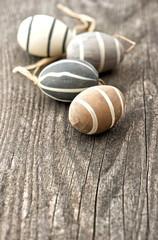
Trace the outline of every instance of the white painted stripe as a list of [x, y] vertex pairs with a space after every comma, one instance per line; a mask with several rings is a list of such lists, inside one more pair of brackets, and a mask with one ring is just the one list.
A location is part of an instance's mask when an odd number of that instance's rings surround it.
[[120, 45], [117, 39], [115, 37], [114, 39], [116, 47], [117, 59], [117, 66], [120, 62], [121, 58]]
[[95, 87], [92, 88], [95, 89], [103, 96], [107, 103], [108, 104], [111, 115], [112, 121], [110, 128], [114, 125], [115, 121], [115, 112], [114, 107], [110, 99], [106, 93], [102, 90], [102, 89]]
[[60, 60], [56, 62], [54, 62], [51, 64], [50, 64], [43, 69], [40, 74], [41, 75], [44, 71], [49, 69], [52, 65], [53, 63], [53, 66], [59, 64], [64, 63], [62, 62], [67, 63], [67, 62], [70, 63], [76, 63], [84, 66], [91, 70], [92, 70], [92, 71], [96, 76], [98, 79], [98, 73], [95, 69], [93, 66], [93, 68], [88, 65], [74, 59], [75, 60], [71, 60], [67, 59], [66, 60], [64, 59], [62, 60]]
[[78, 40], [79, 46], [79, 55], [80, 57], [79, 56], [80, 60], [84, 60], [84, 47], [83, 43], [82, 38], [83, 37], [79, 36], [78, 37], [79, 42]]
[[96, 37], [99, 45], [100, 55], [100, 65], [98, 71], [98, 72], [102, 72], [103, 68], [104, 68], [105, 60], [105, 48], [103, 39], [100, 33], [98, 32], [94, 32], [96, 33]]
[[87, 88], [70, 89], [58, 88], [54, 88], [45, 86], [40, 83], [39, 84], [38, 86], [43, 89], [50, 91], [56, 92], [71, 93], [78, 93], [87, 89]]
[[122, 110], [122, 114], [123, 114], [124, 108], [124, 104], [120, 93], [118, 89], [112, 86], [113, 90], [114, 89], [118, 96], [120, 100]]
[[90, 114], [92, 118], [93, 124], [91, 131], [88, 133], [86, 133], [90, 135], [93, 134], [97, 131], [98, 127], [98, 122], [97, 117], [93, 109], [88, 103], [81, 99], [74, 99], [73, 102], [75, 102], [79, 103], [87, 109], [87, 110]]
[[55, 100], [65, 102], [71, 102], [73, 100], [63, 100], [56, 98], [51, 95], [50, 95], [45, 92], [40, 88], [41, 91], [46, 95]]
[[96, 82], [96, 79], [93, 79], [80, 76], [79, 75], [68, 72], [51, 72], [49, 73], [48, 73], [38, 78], [38, 82], [44, 81], [43, 80], [47, 77], [59, 77], [66, 76], [78, 79], [88, 81], [86, 80], [91, 80]]

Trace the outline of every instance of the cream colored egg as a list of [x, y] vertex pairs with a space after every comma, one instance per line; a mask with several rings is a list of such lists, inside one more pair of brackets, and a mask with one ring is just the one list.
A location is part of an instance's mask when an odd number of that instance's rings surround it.
[[43, 57], [52, 57], [61, 55], [61, 54], [65, 53], [68, 44], [72, 38], [72, 33], [70, 29], [62, 22], [61, 21], [50, 16], [44, 15], [36, 15], [27, 18], [21, 23], [19, 27], [17, 36], [17, 40], [20, 46], [26, 51], [33, 55]]

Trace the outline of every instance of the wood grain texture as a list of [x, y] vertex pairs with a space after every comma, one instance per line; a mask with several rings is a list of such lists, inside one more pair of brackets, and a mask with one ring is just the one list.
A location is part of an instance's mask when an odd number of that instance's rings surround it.
[[125, 114], [117, 124], [109, 131], [98, 136], [87, 136], [78, 132], [71, 127], [67, 119], [69, 105], [54, 101], [43, 95], [37, 87], [23, 76], [12, 74], [12, 69], [19, 64], [23, 66], [35, 62], [38, 58], [30, 56], [19, 47], [16, 40], [16, 35], [19, 24], [26, 17], [40, 13], [47, 14], [60, 19], [72, 28], [78, 22], [69, 18], [55, 8], [57, 1], [28, 0], [26, 1], [14, 0], [0, 1], [0, 20], [1, 24], [0, 53], [0, 170], [0, 240], [50, 239], [103, 240], [130, 239], [134, 240], [157, 239], [158, 233], [158, 126], [158, 81], [157, 72], [158, 60], [157, 56], [158, 48], [158, 15], [157, 11], [158, 5], [157, 0], [128, 0], [68, 1], [64, 0], [60, 2], [79, 12], [89, 14], [97, 19], [97, 30], [111, 34], [117, 33], [128, 37], [137, 42], [136, 48], [126, 56], [119, 68], [101, 76], [105, 82], [118, 88], [123, 92], [126, 102]]

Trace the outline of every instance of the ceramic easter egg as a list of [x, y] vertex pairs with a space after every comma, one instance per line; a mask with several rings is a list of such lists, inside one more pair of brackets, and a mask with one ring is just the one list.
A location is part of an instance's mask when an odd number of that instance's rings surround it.
[[72, 101], [74, 97], [82, 91], [92, 86], [98, 85], [98, 73], [94, 67], [89, 63], [85, 61], [77, 60], [64, 59], [53, 63], [44, 68], [40, 75], [38, 79], [38, 85], [42, 91], [43, 92], [50, 97], [56, 100], [67, 102], [68, 102]]
[[24, 50], [33, 55], [43, 57], [54, 57], [62, 54], [65, 53], [66, 48], [69, 42], [72, 38], [72, 33], [70, 29], [62, 22], [61, 21], [50, 16], [44, 15], [34, 15], [36, 16], [31, 16], [25, 19], [20, 25], [18, 30], [17, 39], [19, 44]]
[[118, 40], [118, 39], [107, 34], [99, 32], [86, 32], [88, 33], [83, 33], [76, 36], [72, 39], [68, 45], [66, 52], [67, 56], [67, 58], [71, 58], [83, 60], [90, 62], [97, 70], [99, 73], [111, 70], [121, 63], [120, 62], [124, 59], [124, 51], [122, 45]]
[[122, 114], [124, 109], [125, 103], [124, 98], [121, 92], [116, 88], [111, 86], [107, 86], [97, 86], [91, 87], [77, 95], [72, 102], [69, 109], [69, 120], [73, 127], [79, 131], [86, 134], [96, 134], [101, 133], [109, 129], [118, 121]]

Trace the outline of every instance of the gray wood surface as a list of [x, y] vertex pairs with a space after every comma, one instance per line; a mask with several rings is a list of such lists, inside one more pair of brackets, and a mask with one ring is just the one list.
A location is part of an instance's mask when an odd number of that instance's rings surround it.
[[35, 85], [24, 77], [18, 74], [12, 75], [12, 68], [18, 65], [27, 65], [35, 62], [38, 58], [30, 56], [19, 47], [16, 40], [17, 29], [21, 21], [28, 16], [40, 13], [51, 15], [58, 18], [68, 24], [71, 28], [78, 22], [69, 18], [55, 8], [57, 1], [29, 0], [0, 0], [0, 7], [0, 107], [0, 240], [51, 239], [61, 240], [66, 239], [91, 240], [148, 239], [158, 239], [158, 146], [157, 142], [158, 136], [158, 59], [157, 55], [158, 49], [158, 2], [154, 0], [94, 0], [83, 0], [60, 1], [78, 12], [86, 13], [96, 18], [97, 30], [112, 34], [121, 34], [128, 37], [137, 42], [135, 49], [126, 56], [120, 67], [109, 73], [101, 75], [106, 83], [119, 88], [124, 94], [126, 101], [126, 111], [121, 120], [109, 131], [98, 136], [87, 136], [76, 131], [69, 125], [67, 116], [69, 105], [54, 101], [43, 95]]

